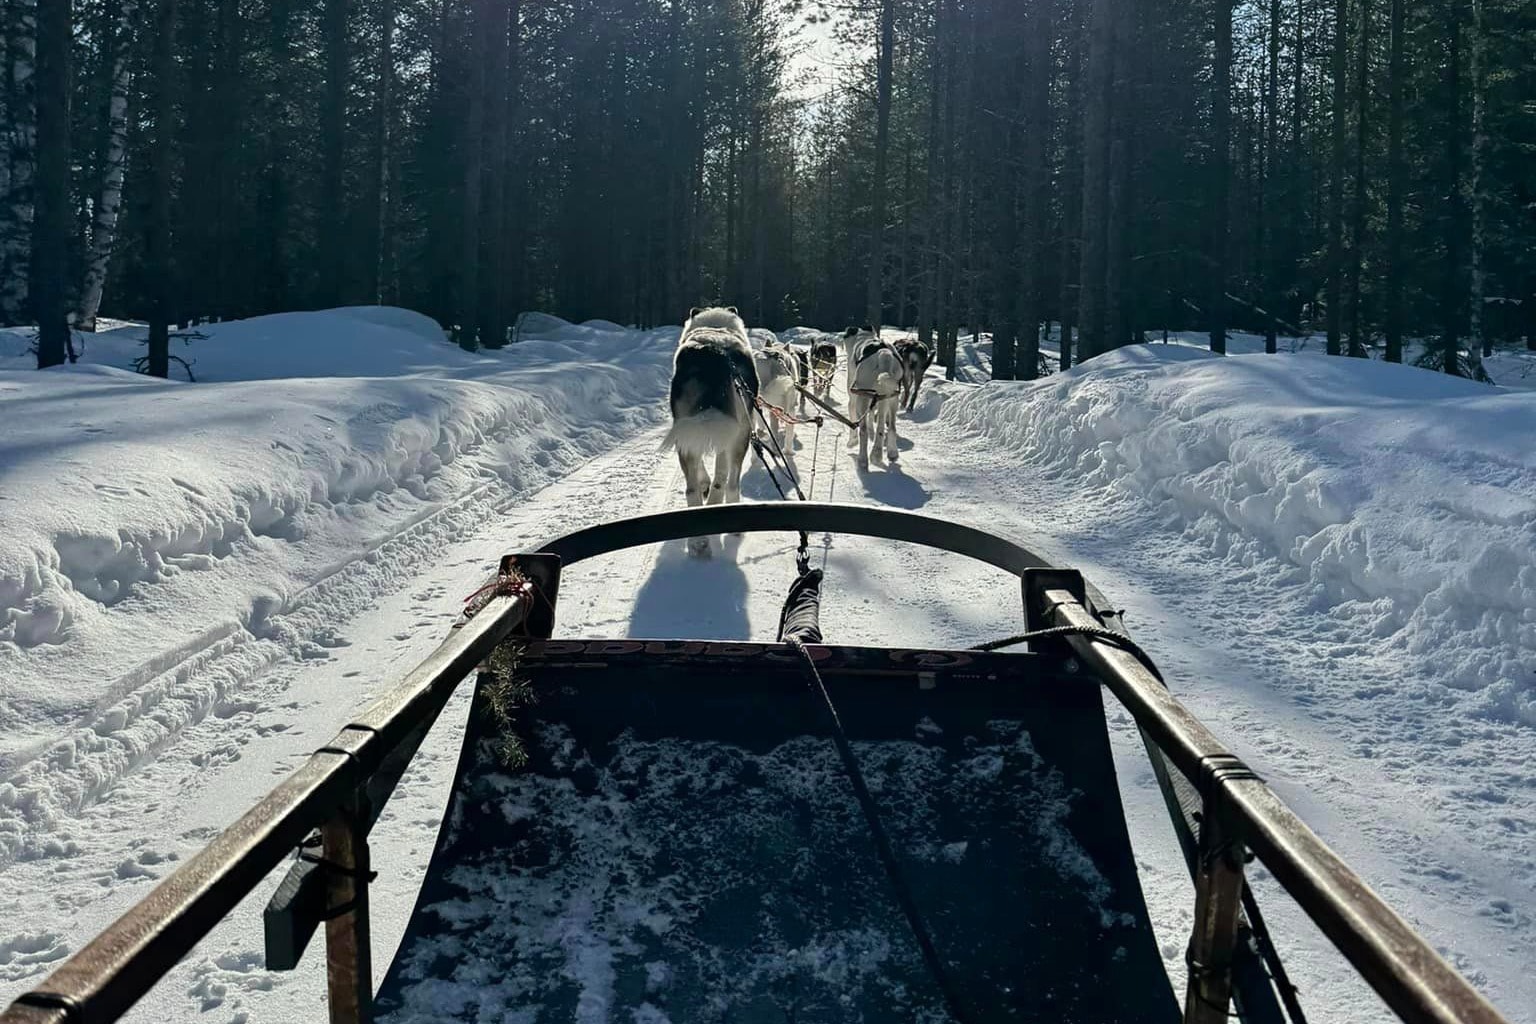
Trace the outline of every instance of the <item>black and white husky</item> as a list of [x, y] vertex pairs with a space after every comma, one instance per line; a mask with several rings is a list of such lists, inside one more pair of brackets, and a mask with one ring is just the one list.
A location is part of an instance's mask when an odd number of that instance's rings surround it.
[[[804, 386], [808, 378], [808, 362], [804, 353], [785, 345], [775, 343], [761, 348], [753, 353], [759, 380], [759, 396], [773, 408], [764, 410], [774, 441], [787, 456], [793, 444], [795, 423], [793, 419], [803, 414], [804, 400], [796, 385]], [[784, 414], [784, 420], [774, 413], [775, 408]]]
[[[859, 446], [858, 465], [867, 469], [869, 462], [869, 442], [873, 434], [877, 459], [883, 447], [886, 463], [895, 463], [898, 458], [898, 438], [896, 430], [896, 417], [905, 374], [904, 364], [893, 345], [882, 340], [871, 326], [860, 328], [849, 327], [842, 337], [847, 365], [847, 382], [850, 416], [858, 422], [857, 442]], [[848, 444], [851, 448], [855, 439], [850, 432]]]
[[[759, 380], [746, 328], [734, 307], [694, 309], [680, 334], [669, 395], [673, 422], [664, 444], [675, 445], [685, 481], [688, 506], [740, 501], [740, 478], [750, 439], [752, 406], [759, 392]], [[689, 541], [689, 552], [700, 557], [709, 555], [709, 539], [700, 536]], [[704, 470], [704, 457], [711, 452], [716, 453], [713, 477]]]
[[816, 342], [811, 346], [809, 360], [810, 387], [817, 397], [825, 399], [830, 390], [838, 359], [838, 348], [834, 342], [825, 339]]
[[904, 366], [904, 376], [901, 394], [900, 407], [910, 412], [914, 407], [922, 381], [934, 357], [930, 348], [917, 338], [906, 338], [896, 342], [895, 346]]

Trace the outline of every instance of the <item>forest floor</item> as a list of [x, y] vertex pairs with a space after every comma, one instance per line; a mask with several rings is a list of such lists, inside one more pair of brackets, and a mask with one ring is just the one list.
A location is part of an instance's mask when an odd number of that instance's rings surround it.
[[[659, 451], [673, 331], [638, 332], [541, 318], [514, 350], [471, 357], [445, 344], [430, 323], [399, 310], [346, 310], [215, 325], [191, 345], [199, 384], [155, 383], [119, 370], [138, 349], [135, 327], [93, 341], [93, 365], [40, 374], [22, 368], [24, 336], [0, 338], [0, 765], [0, 1000], [29, 988], [244, 810], [386, 685], [433, 648], [498, 557], [587, 524], [684, 504], [676, 459]], [[1084, 571], [1120, 607], [1179, 695], [1373, 885], [1516, 1022], [1536, 1016], [1536, 480], [1536, 395], [1375, 363], [1292, 354], [1218, 359], [1173, 343], [1133, 347], [1040, 382], [980, 386], [931, 378], [913, 415], [903, 417], [900, 467], [857, 471], [838, 429], [801, 427], [796, 461], [810, 497], [887, 505], [983, 526]], [[791, 539], [754, 534], [726, 557], [698, 563], [671, 547], [630, 551], [575, 567], [561, 583], [561, 635], [771, 639], [792, 569]], [[1017, 628], [1017, 585], [998, 572], [904, 545], [813, 536], [815, 561], [828, 567], [823, 629], [837, 641], [961, 647]], [[322, 1017], [323, 973], [315, 951], [290, 975], [264, 971], [260, 916], [275, 874], [131, 1013], [132, 1020], [287, 1021]], [[392, 958], [436, 836], [468, 707], [461, 688], [374, 830], [376, 977]], [[1143, 886], [1169, 973], [1180, 987], [1192, 902], [1186, 873], [1129, 717], [1110, 704], [1110, 728]], [[1261, 870], [1259, 894], [1304, 1003], [1325, 1019], [1380, 1021], [1391, 1016]], [[742, 480], [748, 501], [777, 497], [756, 466]], [[988, 345], [962, 340], [970, 377], [985, 365]]]

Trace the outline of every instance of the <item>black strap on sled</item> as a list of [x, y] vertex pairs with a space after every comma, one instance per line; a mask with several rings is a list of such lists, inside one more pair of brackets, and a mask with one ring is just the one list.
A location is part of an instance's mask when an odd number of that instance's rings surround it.
[[[787, 456], [775, 438], [760, 405], [755, 401], [745, 382], [732, 368], [732, 373], [743, 400], [756, 415], [779, 463], [801, 502], [807, 500], [798, 480], [790, 469]], [[788, 496], [765, 452], [765, 444], [754, 435], [749, 435], [750, 445], [780, 496], [781, 500], [788, 500]], [[800, 530], [796, 559], [797, 566], [802, 576], [809, 570], [809, 538], [805, 530]]]
[[824, 577], [822, 570], [809, 568], [808, 561], [801, 561], [799, 574], [792, 584], [781, 613], [778, 638], [799, 654], [806, 668], [808, 685], [821, 704], [835, 745], [896, 900], [904, 915], [928, 971], [941, 994], [953, 1024], [970, 1024], [971, 1019], [950, 979], [904, 875], [835, 705], [805, 644], [822, 642], [819, 618], [820, 590]]
[[[788, 639], [789, 646], [799, 653], [806, 667], [811, 688], [823, 705], [834, 742], [873, 840], [894, 895], [906, 919], [928, 972], [939, 990], [953, 1024], [970, 1024], [971, 1018], [949, 976], [902, 871], [889, 836], [883, 826], [878, 811], [832, 699], [804, 643], [794, 639]], [[820, 574], [819, 570], [810, 570], [817, 578], [815, 583], [819, 586]]]
[[791, 585], [789, 594], [782, 609], [778, 633], [779, 642], [806, 644], [820, 644], [823, 638], [819, 621], [820, 589], [824, 577], [823, 570], [806, 568], [797, 577]]

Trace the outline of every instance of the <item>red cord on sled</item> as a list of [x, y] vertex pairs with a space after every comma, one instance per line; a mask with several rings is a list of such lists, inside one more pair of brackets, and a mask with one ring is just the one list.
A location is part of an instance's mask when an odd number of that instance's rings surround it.
[[511, 596], [522, 584], [532, 582], [522, 574], [514, 571], [500, 573], [490, 582], [474, 591], [463, 599], [463, 603], [467, 604], [484, 594], [489, 593], [493, 596]]

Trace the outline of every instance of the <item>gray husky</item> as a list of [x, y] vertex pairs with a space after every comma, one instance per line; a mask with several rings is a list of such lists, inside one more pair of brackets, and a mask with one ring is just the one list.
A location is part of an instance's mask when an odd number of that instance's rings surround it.
[[900, 407], [910, 412], [914, 407], [922, 381], [928, 368], [933, 362], [933, 354], [927, 345], [915, 338], [906, 338], [896, 342], [895, 347], [903, 363], [905, 372], [900, 400]]

